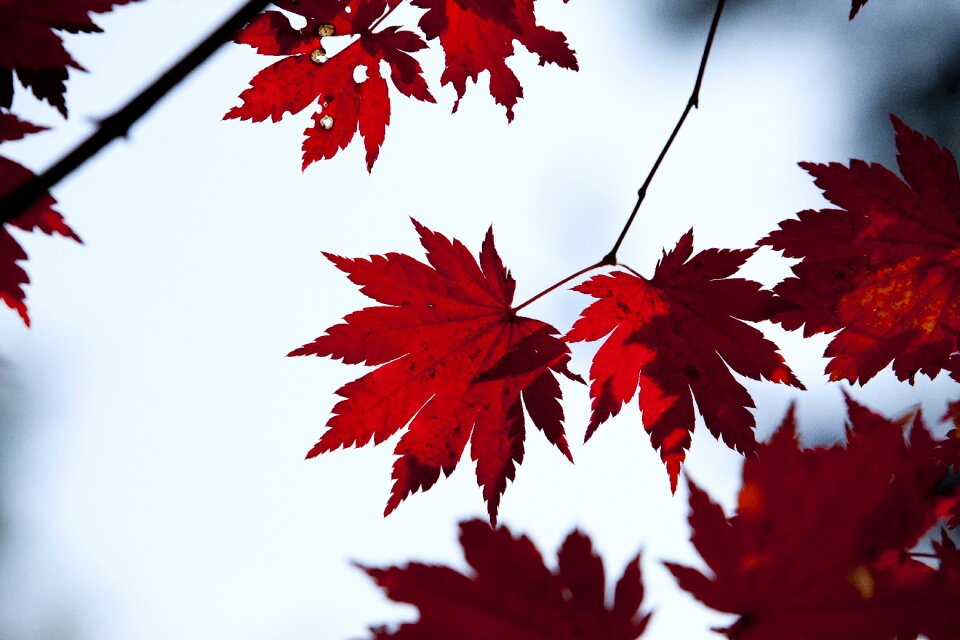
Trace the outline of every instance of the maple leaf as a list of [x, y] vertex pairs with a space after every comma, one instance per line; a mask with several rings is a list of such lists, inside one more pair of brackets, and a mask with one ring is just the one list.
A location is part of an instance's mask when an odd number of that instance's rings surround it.
[[859, 11], [869, 0], [852, 0], [852, 5], [850, 14], [849, 19], [852, 20], [855, 18]]
[[477, 474], [491, 521], [495, 522], [500, 497], [523, 455], [524, 405], [534, 423], [565, 456], [571, 458], [563, 430], [560, 387], [554, 372], [576, 379], [568, 370], [569, 350], [549, 324], [516, 315], [511, 306], [515, 283], [495, 250], [492, 230], [487, 232], [478, 263], [463, 245], [414, 222], [430, 264], [424, 264], [405, 254], [393, 253], [364, 260], [324, 254], [371, 298], [388, 306], [369, 307], [351, 314], [314, 341], [288, 354], [327, 356], [379, 367], [336, 391], [344, 399], [335, 406], [327, 430], [306, 457], [310, 458], [341, 447], [362, 446], [372, 439], [379, 444], [410, 423], [397, 445], [393, 475], [394, 485], [384, 514], [389, 514], [411, 492], [432, 487], [442, 473], [452, 473], [469, 439]]
[[84, 70], [67, 52], [56, 30], [71, 32], [101, 32], [89, 14], [109, 12], [114, 7], [138, 0], [6, 0], [0, 3], [0, 107], [10, 109], [14, 91], [13, 71], [24, 86], [30, 89], [38, 99], [45, 100], [66, 117], [67, 111], [64, 93], [69, 68]]
[[[960, 401], [948, 403], [947, 413], [940, 420], [945, 421], [951, 421], [954, 426], [946, 436], [940, 451], [942, 464], [952, 471], [951, 475], [946, 481], [954, 486], [960, 486]], [[960, 500], [953, 508], [950, 523], [950, 527], [960, 527]]]
[[731, 627], [719, 631], [735, 639], [911, 638], [921, 633], [934, 637], [960, 624], [954, 590], [942, 593], [943, 580], [955, 581], [946, 562], [938, 571], [908, 556], [907, 552], [940, 517], [945, 498], [936, 489], [944, 471], [932, 454], [936, 445], [917, 415], [907, 444], [902, 421], [889, 421], [848, 399], [849, 424], [847, 445], [804, 450], [798, 446], [792, 409], [770, 442], [759, 447], [758, 456], [746, 458], [736, 516], [730, 518], [695, 485], [690, 483], [692, 541], [713, 575], [667, 562], [667, 566], [683, 588], [712, 609], [741, 616]]
[[[283, 10], [300, 15], [306, 20], [306, 25], [300, 32], [313, 37], [320, 35], [357, 35], [368, 31], [372, 24], [386, 12], [400, 4], [401, 0], [280, 0], [272, 3]], [[332, 34], [327, 29], [319, 30], [324, 24], [332, 28]], [[275, 12], [266, 12], [262, 15], [272, 14], [281, 15]]]
[[[960, 592], [960, 551], [954, 542], [947, 536], [946, 532], [942, 532], [941, 540], [933, 543], [935, 554], [940, 564], [939, 569], [927, 589], [930, 599], [944, 610], [956, 604], [956, 594]], [[948, 640], [960, 637], [960, 616], [955, 615], [949, 618], [937, 621], [932, 627], [924, 630], [930, 640]]]
[[[9, 225], [5, 223], [0, 231], [0, 299], [9, 307], [17, 312], [28, 327], [30, 322], [23, 285], [30, 282], [25, 271], [17, 262], [27, 260], [27, 254], [9, 231]], [[8, 224], [26, 231], [41, 231], [49, 235], [59, 234], [81, 243], [80, 239], [53, 208], [56, 203], [50, 194], [46, 194], [28, 209]], [[0, 198], [35, 176], [32, 171], [11, 160], [0, 156]], [[45, 128], [28, 123], [9, 113], [0, 113], [0, 143], [20, 139], [30, 134], [41, 131]]]
[[549, 571], [535, 545], [525, 536], [515, 537], [505, 528], [491, 529], [483, 521], [473, 520], [460, 524], [460, 540], [467, 561], [474, 571], [474, 576], [467, 576], [447, 567], [412, 563], [405, 567], [363, 568], [393, 600], [414, 605], [421, 611], [418, 622], [404, 624], [392, 631], [382, 627], [372, 629], [374, 640], [447, 640], [452, 637], [467, 640], [488, 640], [494, 638], [505, 640], [634, 640], [644, 633], [651, 614], [638, 615], [644, 593], [638, 555], [629, 563], [617, 584], [612, 609], [605, 607], [605, 579], [602, 561], [594, 552], [589, 538], [578, 531], [570, 533], [558, 551], [558, 569]]
[[751, 454], [756, 447], [752, 399], [730, 370], [754, 379], [762, 378], [803, 388], [772, 344], [758, 330], [742, 322], [768, 320], [776, 303], [773, 294], [751, 280], [730, 278], [755, 250], [704, 250], [693, 257], [693, 230], [682, 237], [673, 251], [664, 254], [651, 280], [625, 272], [596, 276], [574, 289], [599, 299], [586, 309], [565, 338], [569, 342], [598, 340], [610, 334], [594, 358], [591, 370], [592, 414], [586, 435], [588, 439], [603, 422], [620, 412], [621, 406], [630, 400], [639, 387], [639, 402], [644, 426], [666, 466], [673, 491], [695, 425], [694, 399], [710, 432], [738, 451]]
[[[410, 54], [427, 46], [418, 34], [392, 27], [373, 34], [366, 30], [387, 8], [386, 0], [358, 1], [318, 0], [288, 1], [278, 5], [307, 18], [307, 25], [302, 29], [294, 29], [285, 15], [274, 10], [262, 13], [238, 34], [236, 42], [254, 47], [260, 54], [284, 57], [257, 73], [251, 81], [251, 86], [240, 94], [243, 104], [229, 110], [223, 118], [277, 122], [287, 113], [298, 113], [312, 105], [320, 105], [312, 118], [314, 124], [306, 129], [303, 145], [303, 169], [318, 160], [332, 158], [338, 151], [347, 147], [358, 131], [364, 142], [367, 167], [370, 171], [378, 156], [390, 117], [390, 100], [387, 83], [380, 70], [380, 62], [386, 62], [394, 85], [403, 95], [429, 102], [435, 102], [422, 75], [421, 65]], [[324, 37], [359, 33], [360, 37], [328, 60], [322, 41]]]
[[891, 362], [898, 380], [913, 380], [918, 371], [932, 378], [949, 365], [951, 355], [957, 351], [960, 320], [960, 181], [954, 156], [894, 117], [899, 166], [904, 182], [883, 166], [852, 159], [850, 165], [801, 163], [837, 209], [798, 212], [798, 219], [785, 221], [759, 243], [782, 251], [786, 257], [802, 259], [792, 268], [795, 277], [786, 279], [773, 289], [790, 305], [773, 319], [792, 331], [804, 325], [804, 336], [837, 331], [824, 354], [830, 358], [826, 370], [831, 379], [865, 383]]
[[427, 10], [418, 25], [430, 41], [438, 37], [445, 53], [446, 65], [441, 77], [441, 85], [452, 84], [457, 95], [453, 110], [457, 111], [460, 99], [465, 95], [467, 79], [476, 82], [480, 73], [487, 70], [490, 74], [490, 93], [497, 103], [505, 107], [508, 121], [513, 121], [514, 107], [523, 94], [522, 86], [514, 73], [506, 64], [506, 59], [515, 53], [514, 40], [538, 56], [541, 65], [551, 63], [567, 69], [579, 70], [575, 53], [569, 46], [564, 35], [536, 24], [534, 0], [414, 0], [411, 4]]

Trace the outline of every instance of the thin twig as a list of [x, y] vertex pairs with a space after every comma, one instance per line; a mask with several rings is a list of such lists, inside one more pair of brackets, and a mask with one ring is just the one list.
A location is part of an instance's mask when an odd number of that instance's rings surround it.
[[126, 136], [130, 128], [172, 89], [223, 45], [232, 39], [239, 30], [270, 4], [270, 0], [249, 0], [232, 16], [148, 87], [117, 112], [101, 121], [96, 131], [59, 161], [44, 172], [29, 180], [0, 199], [0, 223], [10, 222], [26, 210], [42, 196], [116, 138]]
[[617, 264], [617, 253], [639, 210], [645, 198], [648, 188], [678, 133], [691, 110], [699, 106], [699, 94], [707, 62], [722, 11], [726, 0], [718, 0], [717, 7], [708, 34], [694, 88], [685, 108], [667, 141], [638, 192], [638, 198], [634, 207], [616, 242], [611, 250], [603, 259], [603, 264], [612, 265]]
[[535, 295], [519, 305], [513, 308], [514, 314], [518, 311], [547, 294], [562, 286], [568, 282], [581, 276], [595, 269], [605, 266], [605, 262], [598, 262], [582, 269], [576, 272], [554, 284]]
[[[648, 187], [687, 117], [691, 110], [699, 106], [699, 94], [707, 62], [722, 11], [726, 0], [718, 0], [717, 7], [710, 27], [693, 90], [685, 108], [666, 143], [638, 192], [638, 199], [612, 250], [599, 262], [580, 270], [547, 288], [513, 309], [516, 312], [570, 281], [588, 272], [603, 266], [617, 265], [617, 253], [645, 197]], [[642, 277], [639, 273], [630, 268], [626, 267], [632, 274]]]

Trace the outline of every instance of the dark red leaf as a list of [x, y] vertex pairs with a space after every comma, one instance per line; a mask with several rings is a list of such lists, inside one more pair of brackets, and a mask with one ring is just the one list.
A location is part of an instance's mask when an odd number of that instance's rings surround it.
[[852, 5], [850, 15], [849, 17], [852, 21], [859, 11], [869, 0], [852, 0]]
[[[948, 404], [948, 410], [941, 420], [953, 422], [954, 427], [946, 436], [940, 449], [941, 463], [952, 471], [947, 480], [948, 485], [954, 487], [960, 487], [960, 400]], [[951, 511], [950, 527], [960, 527], [960, 500]]]
[[[298, 113], [312, 105], [318, 106], [303, 143], [303, 169], [318, 160], [331, 158], [350, 143], [358, 131], [364, 141], [367, 167], [370, 171], [378, 156], [390, 117], [390, 101], [387, 83], [380, 70], [381, 60], [388, 63], [394, 84], [403, 95], [434, 103], [425, 81], [419, 62], [408, 54], [426, 46], [421, 37], [411, 32], [390, 28], [374, 34], [364, 32], [369, 23], [359, 28], [356, 20], [371, 21], [387, 8], [386, 1], [363, 1], [314, 0], [280, 4], [307, 17], [307, 27], [295, 30], [282, 13], [269, 11], [257, 17], [237, 37], [237, 42], [254, 47], [260, 54], [285, 56], [261, 71], [252, 79], [250, 88], [240, 94], [243, 104], [228, 111], [224, 119], [265, 120], [279, 121], [287, 113]], [[361, 37], [328, 59], [323, 44], [325, 30], [331, 30], [336, 34], [362, 33]], [[349, 14], [344, 12], [348, 6], [356, 9]]]
[[451, 474], [469, 440], [491, 521], [495, 521], [499, 499], [523, 455], [524, 404], [535, 425], [570, 459], [570, 454], [563, 431], [559, 388], [554, 372], [568, 375], [569, 350], [549, 324], [516, 315], [511, 306], [515, 285], [495, 249], [492, 231], [486, 235], [478, 263], [463, 245], [425, 228], [414, 220], [430, 265], [399, 253], [354, 260], [327, 255], [368, 296], [387, 306], [370, 307], [354, 313], [311, 343], [289, 354], [328, 356], [379, 368], [337, 390], [344, 399], [335, 406], [329, 427], [307, 456], [312, 457], [334, 449], [382, 442], [410, 423], [395, 450], [394, 487], [386, 509], [387, 515], [411, 492], [432, 487], [442, 473]]
[[533, 0], [413, 0], [413, 4], [428, 11], [420, 20], [419, 26], [430, 40], [438, 37], [446, 55], [446, 66], [441, 78], [442, 85], [452, 84], [457, 94], [454, 112], [465, 93], [467, 80], [477, 81], [479, 74], [485, 71], [490, 72], [490, 92], [497, 103], [505, 107], [508, 120], [512, 121], [514, 115], [513, 108], [524, 93], [518, 79], [505, 60], [515, 53], [514, 40], [539, 57], [541, 64], [552, 63], [567, 69], [578, 70], [577, 58], [562, 33], [549, 30], [536, 23]]
[[891, 362], [898, 379], [912, 381], [918, 371], [934, 378], [943, 368], [950, 368], [950, 356], [957, 352], [960, 329], [960, 183], [954, 156], [894, 117], [899, 165], [904, 181], [882, 166], [852, 159], [850, 166], [801, 163], [837, 209], [799, 212], [797, 220], [787, 220], [759, 243], [780, 250], [788, 257], [802, 260], [792, 268], [795, 276], [780, 283], [774, 290], [790, 305], [773, 319], [792, 331], [804, 325], [804, 335], [839, 331], [825, 351], [830, 360], [826, 369], [832, 379], [865, 383]]
[[282, 13], [278, 11], [267, 11], [258, 15], [239, 32], [234, 40], [238, 43], [247, 45], [255, 49], [259, 54], [275, 56], [287, 56], [297, 54], [308, 54], [318, 47], [320, 38], [318, 34], [308, 26], [301, 29], [296, 29], [292, 27], [288, 18]]
[[10, 141], [20, 140], [31, 134], [40, 132], [46, 130], [46, 127], [39, 126], [25, 121], [10, 113], [0, 113], [0, 143]]
[[[30, 322], [23, 285], [29, 283], [29, 278], [19, 262], [27, 260], [27, 254], [9, 231], [10, 225], [26, 231], [40, 231], [49, 235], [58, 234], [81, 242], [79, 238], [54, 209], [55, 200], [47, 193], [26, 211], [0, 230], [0, 300], [19, 314], [28, 327]], [[35, 176], [30, 170], [7, 158], [0, 157], [0, 197]], [[43, 130], [43, 128], [24, 121], [9, 113], [0, 113], [0, 143], [19, 139], [29, 134]]]
[[0, 68], [0, 108], [4, 108], [9, 109], [12, 104], [14, 90], [13, 79], [13, 73], [11, 69]]
[[414, 605], [421, 611], [419, 621], [401, 625], [392, 631], [382, 627], [373, 630], [375, 640], [448, 640], [452, 638], [467, 640], [634, 640], [643, 634], [651, 614], [637, 615], [644, 595], [638, 557], [630, 562], [618, 583], [612, 610], [606, 607], [604, 570], [601, 560], [594, 552], [589, 538], [577, 531], [571, 533], [558, 551], [558, 571], [550, 572], [533, 543], [525, 536], [515, 537], [505, 528], [492, 529], [480, 520], [461, 523], [461, 541], [466, 559], [475, 574], [467, 576], [447, 567], [413, 563], [406, 566], [381, 569], [363, 568], [393, 600]]
[[368, 30], [371, 24], [389, 8], [399, 4], [401, 0], [280, 0], [272, 3], [289, 12], [301, 15], [308, 21], [305, 31], [316, 35], [319, 25], [330, 24], [334, 30], [333, 35], [361, 34]]
[[693, 231], [683, 236], [673, 251], [664, 254], [651, 280], [624, 272], [596, 276], [574, 289], [600, 299], [585, 310], [565, 339], [570, 342], [599, 340], [609, 336], [597, 352], [591, 370], [593, 408], [587, 438], [639, 390], [639, 404], [644, 425], [667, 468], [674, 491], [695, 422], [694, 399], [709, 431], [735, 450], [750, 454], [755, 450], [753, 400], [729, 369], [742, 375], [802, 387], [773, 344], [745, 322], [768, 320], [775, 304], [773, 294], [752, 281], [731, 277], [754, 251], [706, 250], [693, 256]]
[[82, 32], [100, 32], [89, 14], [109, 12], [115, 6], [126, 4], [136, 0], [6, 0], [0, 3], [0, 87], [0, 107], [7, 108], [11, 106], [13, 90], [11, 71], [16, 71], [18, 79], [40, 99], [48, 102], [66, 116], [67, 110], [64, 94], [68, 68], [83, 70], [64, 48], [61, 38], [55, 31]]
[[391, 70], [391, 78], [395, 86], [403, 95], [427, 102], [435, 101], [428, 88], [419, 62], [408, 53], [419, 51], [428, 45], [417, 35], [409, 31], [403, 31], [396, 27], [392, 27], [366, 37], [365, 44], [371, 51], [378, 51], [389, 65]]
[[920, 633], [934, 635], [957, 627], [960, 618], [955, 589], [949, 595], [940, 591], [947, 576], [946, 561], [938, 571], [909, 557], [906, 553], [939, 518], [945, 499], [937, 488], [944, 469], [932, 454], [937, 445], [917, 419], [908, 445], [904, 437], [904, 422], [891, 422], [848, 400], [849, 425], [847, 445], [805, 450], [798, 447], [792, 411], [772, 440], [745, 461], [736, 517], [729, 518], [693, 483], [690, 490], [692, 540], [713, 575], [668, 563], [679, 585], [712, 609], [741, 616], [734, 625], [722, 631], [729, 637], [745, 640], [776, 638], [788, 639], [911, 638]]
[[[939, 569], [924, 595], [928, 596], [930, 600], [928, 607], [935, 612], [956, 607], [956, 598], [960, 590], [960, 551], [954, 542], [943, 532], [940, 541], [934, 543], [935, 553], [940, 563]], [[923, 630], [930, 640], [953, 640], [960, 637], [960, 615], [945, 617], [932, 615], [929, 626]]]

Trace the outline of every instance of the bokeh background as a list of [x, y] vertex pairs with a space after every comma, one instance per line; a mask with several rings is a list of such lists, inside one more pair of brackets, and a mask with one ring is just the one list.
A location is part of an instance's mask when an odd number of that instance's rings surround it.
[[[19, 234], [30, 256], [32, 330], [10, 312], [0, 314], [0, 637], [18, 640], [283, 640], [363, 638], [368, 625], [414, 619], [415, 610], [389, 603], [351, 561], [380, 566], [414, 559], [465, 567], [456, 540], [456, 522], [485, 513], [467, 453], [452, 477], [409, 499], [389, 518], [382, 517], [396, 437], [379, 447], [336, 452], [306, 463], [301, 458], [323, 430], [338, 388], [363, 370], [328, 360], [283, 357], [367, 301], [320, 253], [325, 250], [353, 257], [396, 250], [422, 256], [408, 215], [477, 249], [491, 223], [522, 300], [607, 252], [631, 207], [638, 187], [689, 96], [714, 2], [703, 0], [538, 0], [540, 23], [565, 32], [581, 59], [579, 74], [541, 66], [524, 50], [510, 60], [526, 90], [512, 125], [487, 94], [485, 74], [450, 116], [454, 92], [437, 84], [444, 60], [438, 50], [421, 55], [438, 106], [397, 98], [380, 160], [367, 176], [359, 144], [301, 174], [298, 149], [308, 113], [261, 125], [220, 120], [252, 75], [269, 61], [244, 47], [226, 46], [131, 131], [56, 189], [60, 209], [87, 244]], [[850, 24], [848, 0], [793, 2], [732, 1], [721, 23], [701, 95], [701, 109], [693, 113], [657, 177], [620, 257], [643, 274], [692, 225], [698, 247], [748, 247], [789, 215], [825, 202], [797, 161], [895, 160], [890, 111], [955, 149], [960, 148], [960, 5], [949, 0], [914, 3], [872, 0]], [[613, 575], [642, 548], [652, 638], [706, 638], [723, 621], [677, 589], [660, 561], [699, 562], [687, 538], [685, 485], [673, 496], [633, 403], [582, 446], [589, 405], [586, 388], [564, 382], [567, 427], [577, 465], [572, 465], [531, 430], [524, 462], [502, 501], [501, 521], [533, 538], [548, 558], [574, 526], [590, 534]], [[68, 122], [20, 90], [13, 111], [53, 130], [3, 147], [2, 153], [38, 170], [50, 164], [238, 7], [239, 0], [147, 0], [99, 18], [105, 35], [65, 35], [68, 49], [89, 72], [70, 75]], [[893, 416], [920, 405], [934, 422], [960, 390], [947, 378], [901, 386], [887, 369], [863, 388], [825, 382], [821, 354], [828, 338], [805, 339], [765, 326], [810, 391], [745, 381], [757, 403], [758, 434], [768, 438], [790, 402], [796, 402], [805, 442], [832, 442], [842, 436], [843, 391]], [[740, 460], [699, 426], [685, 470], [729, 509], [738, 489]], [[587, 299], [564, 290], [532, 304], [528, 312], [566, 331]], [[748, 265], [744, 273], [771, 286], [787, 273], [787, 263], [764, 249]], [[576, 346], [574, 368], [585, 374], [596, 345]], [[398, 9], [395, 23], [414, 24], [420, 13]]]

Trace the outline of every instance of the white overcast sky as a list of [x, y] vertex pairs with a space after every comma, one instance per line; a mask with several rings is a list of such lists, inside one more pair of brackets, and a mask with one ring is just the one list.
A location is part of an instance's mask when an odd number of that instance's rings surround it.
[[[511, 60], [526, 90], [511, 126], [487, 92], [485, 74], [452, 116], [453, 90], [438, 86], [442, 55], [422, 56], [438, 106], [397, 98], [379, 161], [368, 177], [359, 144], [301, 174], [299, 145], [309, 114], [261, 125], [220, 120], [254, 73], [269, 61], [246, 48], [229, 45], [165, 99], [148, 117], [55, 190], [60, 209], [87, 244], [21, 235], [29, 255], [31, 330], [11, 312], [0, 313], [0, 345], [10, 433], [4, 434], [5, 545], [0, 551], [0, 630], [13, 640], [288, 640], [361, 638], [367, 625], [412, 618], [412, 610], [390, 604], [350, 560], [379, 565], [415, 559], [464, 566], [456, 540], [456, 523], [485, 513], [468, 454], [453, 475], [383, 519], [395, 438], [379, 447], [336, 452], [305, 463], [302, 457], [323, 430], [339, 386], [363, 371], [334, 361], [282, 357], [367, 302], [320, 254], [325, 250], [353, 257], [398, 250], [423, 257], [408, 215], [477, 249], [489, 224], [523, 299], [607, 252], [630, 209], [638, 187], [690, 93], [705, 33], [671, 35], [654, 16], [667, 0], [538, 1], [540, 22], [565, 32], [580, 57], [580, 73], [541, 67], [524, 51]], [[833, 17], [812, 28], [774, 14], [764, 24], [721, 23], [697, 112], [693, 113], [654, 184], [620, 259], [649, 275], [661, 251], [693, 225], [696, 248], [750, 246], [789, 214], [824, 203], [796, 161], [841, 161], [859, 153], [850, 128], [859, 121], [848, 93], [858, 90], [857, 48], [898, 15], [892, 1], [875, 0], [849, 25], [846, 0], [817, 0], [817, 11]], [[577, 465], [571, 465], [535, 431], [528, 432], [526, 459], [501, 503], [501, 522], [532, 537], [552, 562], [554, 549], [575, 525], [591, 535], [612, 575], [642, 548], [652, 638], [700, 638], [722, 620], [679, 592], [659, 561], [698, 562], [687, 540], [685, 487], [671, 498], [665, 471], [643, 432], [634, 403], [582, 445], [589, 405], [586, 388], [564, 383], [567, 427]], [[55, 130], [3, 148], [3, 154], [41, 170], [240, 5], [238, 0], [146, 0], [98, 19], [106, 34], [67, 36], [68, 48], [91, 74], [71, 74], [69, 123], [19, 91], [14, 111]], [[827, 339], [808, 340], [767, 327], [810, 392], [752, 383], [761, 438], [769, 435], [791, 400], [797, 400], [804, 434], [823, 440], [840, 435], [841, 385], [826, 385], [820, 354]], [[729, 508], [738, 489], [740, 460], [700, 427], [684, 469]], [[958, 390], [948, 379], [900, 386], [887, 370], [854, 396], [893, 414], [919, 402], [935, 417]], [[530, 306], [528, 312], [566, 331], [587, 299], [562, 291]], [[748, 274], [772, 286], [787, 269], [766, 249], [749, 264]], [[576, 346], [574, 368], [585, 374], [596, 345]], [[413, 23], [419, 13], [403, 9], [395, 18]]]

